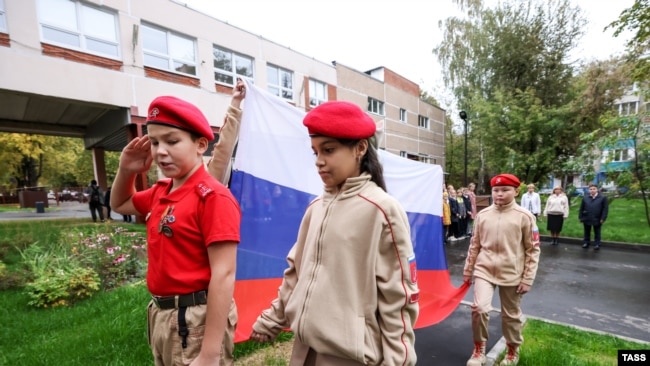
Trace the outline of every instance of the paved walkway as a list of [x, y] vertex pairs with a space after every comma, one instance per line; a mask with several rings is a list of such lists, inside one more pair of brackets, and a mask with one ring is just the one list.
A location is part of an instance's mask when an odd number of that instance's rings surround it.
[[[647, 281], [650, 276], [650, 246], [603, 242], [601, 250], [583, 249], [580, 240], [562, 240], [559, 246], [551, 246], [549, 238], [542, 238], [542, 252], [536, 280], [530, 292], [523, 297], [522, 308], [525, 316], [555, 323], [567, 325], [591, 331], [610, 334], [637, 342], [650, 344], [650, 314], [647, 310], [650, 298]], [[416, 350], [421, 365], [464, 365], [470, 356], [473, 347], [471, 329], [471, 305], [473, 294], [471, 289], [461, 304], [449, 317], [439, 324], [416, 331]], [[447, 261], [452, 282], [458, 287], [462, 282], [462, 271], [470, 240], [464, 239], [446, 246]], [[497, 294], [494, 299], [489, 329], [488, 354], [488, 366], [492, 365], [505, 346], [505, 342], [501, 335], [501, 328], [499, 312], [500, 306]]]
[[[531, 292], [524, 297], [522, 308], [526, 316], [614, 335], [642, 343], [650, 343], [650, 314], [647, 310], [650, 298], [647, 281], [650, 276], [650, 245], [644, 245], [604, 242], [600, 251], [582, 248], [578, 239], [563, 238], [559, 246], [551, 246], [548, 238], [542, 238], [542, 253], [537, 277]], [[469, 357], [473, 348], [470, 322], [471, 316], [470, 306], [473, 295], [471, 289], [460, 306], [446, 319], [439, 324], [416, 331], [416, 350], [420, 365], [464, 365]], [[29, 210], [18, 212], [0, 213], [0, 221], [35, 218], [42, 219], [74, 217], [91, 219], [88, 205], [75, 202], [63, 202], [58, 206], [53, 201], [44, 214]], [[462, 270], [466, 256], [469, 239], [455, 241], [446, 246], [447, 262], [452, 282], [458, 287], [462, 282]], [[492, 365], [505, 346], [501, 333], [500, 315], [498, 311], [493, 311], [489, 325], [488, 366]], [[499, 310], [498, 296], [495, 296], [494, 308]], [[113, 213], [112, 219], [121, 220], [121, 215]]]
[[[45, 213], [37, 213], [36, 209], [25, 209], [18, 211], [0, 212], [0, 221], [34, 219], [46, 219], [69, 218], [87, 218], [91, 221], [91, 214], [89, 208], [88, 203], [80, 203], [76, 201], [69, 201], [56, 203], [54, 200], [49, 200], [49, 207], [45, 208]], [[122, 215], [111, 211], [111, 219], [116, 220], [122, 220]]]

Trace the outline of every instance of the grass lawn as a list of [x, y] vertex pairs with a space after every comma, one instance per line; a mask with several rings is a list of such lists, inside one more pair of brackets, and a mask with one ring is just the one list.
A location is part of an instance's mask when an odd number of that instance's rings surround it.
[[522, 346], [519, 366], [611, 366], [618, 365], [617, 350], [650, 350], [650, 345], [628, 341], [614, 336], [590, 332], [567, 326], [554, 324], [534, 319], [528, 319], [524, 327], [523, 335], [525, 340]]
[[[624, 242], [650, 245], [650, 228], [645, 217], [645, 208], [642, 199], [635, 199], [618, 198], [610, 200], [608, 217], [602, 228], [602, 241]], [[569, 216], [565, 221], [563, 227], [560, 237], [583, 238], [583, 226], [578, 219], [578, 213], [582, 198], [576, 197], [571, 200]], [[546, 229], [546, 219], [541, 219], [538, 223], [541, 234], [546, 235], [550, 234]], [[543, 201], [542, 208], [545, 206]]]

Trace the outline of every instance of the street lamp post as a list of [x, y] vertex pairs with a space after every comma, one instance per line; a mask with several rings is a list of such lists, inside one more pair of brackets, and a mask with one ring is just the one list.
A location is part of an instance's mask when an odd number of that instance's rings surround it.
[[468, 177], [467, 173], [468, 165], [468, 118], [467, 114], [463, 109], [459, 114], [460, 118], [464, 121], [464, 134], [465, 132], [464, 141], [464, 187], [468, 187]]

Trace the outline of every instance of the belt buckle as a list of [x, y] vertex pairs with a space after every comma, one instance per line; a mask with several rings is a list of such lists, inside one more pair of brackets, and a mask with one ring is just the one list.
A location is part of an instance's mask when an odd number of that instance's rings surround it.
[[[170, 299], [169, 297], [159, 296], [152, 296], [152, 298], [156, 306], [161, 309], [165, 309], [170, 308], [167, 306]], [[178, 302], [178, 298], [176, 295], [174, 298], [174, 303], [177, 308]]]

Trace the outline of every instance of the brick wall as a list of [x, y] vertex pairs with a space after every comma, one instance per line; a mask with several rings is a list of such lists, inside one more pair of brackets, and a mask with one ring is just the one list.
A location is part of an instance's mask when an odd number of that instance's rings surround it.
[[123, 65], [121, 61], [107, 58], [73, 50], [44, 43], [41, 43], [42, 51], [43, 55], [61, 58], [71, 61], [82, 63], [105, 68], [117, 71], [121, 71]]
[[4, 33], [0, 33], [0, 46], [4, 46], [9, 47], [10, 45], [10, 39], [8, 34]]
[[165, 81], [185, 85], [187, 86], [200, 87], [200, 80], [195, 77], [187, 76], [169, 72], [162, 70], [149, 67], [145, 66], [145, 75], [148, 77], [154, 78]]

